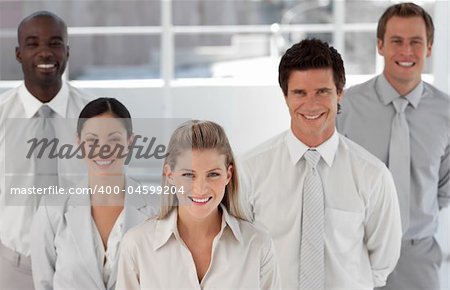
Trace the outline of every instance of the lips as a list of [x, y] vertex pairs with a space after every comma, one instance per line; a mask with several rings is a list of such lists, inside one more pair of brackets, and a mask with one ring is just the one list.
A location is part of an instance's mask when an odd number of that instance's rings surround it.
[[300, 113], [301, 116], [308, 120], [315, 120], [320, 118], [324, 113], [312, 114], [304, 114]]
[[111, 165], [114, 161], [115, 160], [93, 160], [94, 163], [98, 166], [102, 168], [105, 168]]
[[40, 68], [44, 69], [48, 69], [56, 67], [56, 64], [38, 64], [37, 67]]
[[402, 67], [411, 67], [415, 65], [415, 62], [406, 62], [396, 61], [396, 64]]
[[206, 197], [198, 197], [188, 196], [188, 200], [189, 198], [194, 204], [199, 205], [203, 205], [209, 202], [212, 198], [212, 196]]
[[50, 73], [55, 72], [57, 68], [57, 64], [55, 63], [42, 63], [35, 65], [36, 69], [41, 72], [44, 73]]

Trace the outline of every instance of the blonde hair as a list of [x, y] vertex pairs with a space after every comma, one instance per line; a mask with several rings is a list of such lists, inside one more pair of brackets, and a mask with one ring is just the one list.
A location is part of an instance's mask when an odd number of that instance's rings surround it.
[[[180, 125], [173, 133], [170, 139], [164, 163], [164, 166], [168, 165], [172, 171], [174, 170], [178, 157], [187, 150], [215, 150], [220, 154], [225, 155], [226, 168], [232, 164], [232, 176], [229, 182], [226, 186], [224, 196], [221, 202], [230, 214], [241, 219], [246, 220], [245, 216], [241, 210], [239, 203], [238, 190], [239, 184], [237, 170], [232, 150], [224, 130], [221, 126], [213, 122], [209, 121], [191, 120]], [[173, 209], [177, 202], [177, 198], [175, 194], [163, 195], [160, 213], [158, 218], [161, 219], [167, 216]], [[166, 177], [163, 168], [162, 186], [170, 185]]]

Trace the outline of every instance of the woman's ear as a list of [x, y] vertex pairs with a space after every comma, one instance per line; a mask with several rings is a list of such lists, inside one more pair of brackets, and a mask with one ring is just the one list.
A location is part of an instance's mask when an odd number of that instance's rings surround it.
[[169, 165], [169, 164], [165, 163], [163, 169], [163, 173], [167, 181], [173, 184], [173, 173]]
[[234, 173], [234, 169], [232, 164], [230, 164], [227, 169], [227, 184], [229, 183]]
[[127, 144], [129, 151], [131, 148], [131, 144], [132, 146], [135, 136], [135, 135], [133, 132], [130, 137], [129, 136]]

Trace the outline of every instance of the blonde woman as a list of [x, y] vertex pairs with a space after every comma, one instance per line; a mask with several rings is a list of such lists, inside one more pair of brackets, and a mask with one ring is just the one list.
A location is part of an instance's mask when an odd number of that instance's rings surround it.
[[195, 120], [184, 123], [173, 133], [168, 148], [163, 170], [163, 185], [169, 187], [174, 194], [164, 196], [159, 217], [150, 219], [128, 232], [122, 243], [119, 264], [117, 289], [135, 290], [144, 289], [279, 289], [279, 275], [271, 239], [248, 223], [241, 212], [238, 201], [238, 180], [236, 166], [230, 145], [222, 127], [212, 122]]

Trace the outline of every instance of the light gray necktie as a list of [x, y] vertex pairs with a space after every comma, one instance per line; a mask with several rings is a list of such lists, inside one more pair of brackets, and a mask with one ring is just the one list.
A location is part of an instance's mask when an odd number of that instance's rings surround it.
[[300, 290], [325, 289], [324, 235], [324, 194], [321, 180], [316, 167], [321, 157], [319, 152], [309, 149], [304, 156], [307, 162], [307, 173], [304, 181], [303, 194], [302, 219], [300, 259]]
[[394, 117], [392, 124], [389, 151], [389, 168], [393, 176], [398, 194], [401, 217], [402, 223], [403, 233], [405, 233], [409, 225], [410, 204], [409, 200], [410, 190], [410, 143], [409, 128], [404, 111], [408, 104], [408, 100], [402, 97], [399, 97], [392, 102], [397, 113]]
[[[52, 141], [55, 137], [55, 130], [51, 118], [53, 118], [55, 114], [53, 110], [47, 105], [42, 105], [37, 114], [38, 120], [37, 119], [38, 125], [36, 135], [38, 142], [46, 138], [50, 144], [44, 154], [40, 158], [35, 155], [36, 159], [36, 186], [42, 188], [58, 185], [58, 163], [57, 158], [50, 158], [51, 149], [53, 146]], [[57, 153], [57, 150], [54, 152]]]

